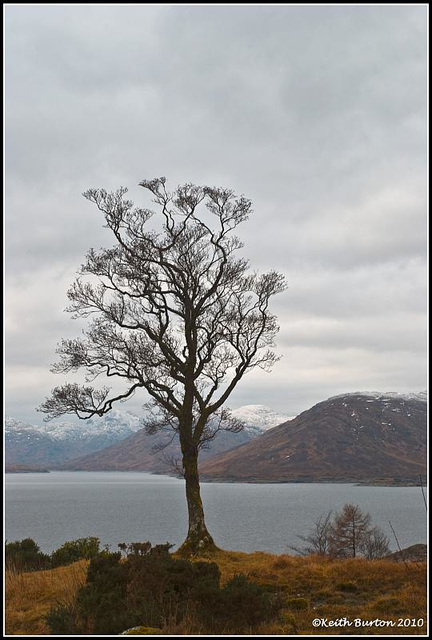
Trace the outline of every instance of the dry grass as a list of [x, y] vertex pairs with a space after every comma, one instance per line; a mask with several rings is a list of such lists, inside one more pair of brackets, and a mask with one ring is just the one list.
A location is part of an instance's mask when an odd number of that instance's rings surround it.
[[[340, 635], [426, 635], [426, 563], [413, 563], [407, 566], [387, 560], [370, 561], [363, 559], [333, 560], [327, 557], [313, 556], [304, 557], [261, 553], [218, 552], [207, 560], [217, 562], [224, 584], [237, 573], [245, 573], [253, 580], [263, 585], [271, 585], [282, 592], [286, 598], [286, 605], [281, 620], [271, 626], [267, 625], [255, 631], [255, 635]], [[395, 627], [368, 627], [314, 628], [311, 621], [315, 618], [324, 618], [329, 621], [345, 617], [351, 622], [357, 618], [364, 621], [377, 619], [395, 622]], [[397, 626], [400, 619], [424, 619], [423, 627], [409, 627]]]
[[73, 600], [78, 589], [85, 581], [88, 561], [83, 560], [69, 566], [48, 570], [23, 573], [12, 570], [7, 570], [5, 575], [6, 607], [5, 611], [6, 619], [6, 633], [10, 635], [49, 635], [49, 630], [45, 622], [44, 617], [53, 605], [59, 603], [68, 603]]
[[[388, 620], [397, 623], [399, 619], [426, 618], [426, 564], [422, 563], [409, 565], [383, 560], [369, 561], [361, 559], [340, 561], [316, 556], [300, 557], [285, 555], [277, 556], [265, 553], [220, 552], [202, 559], [218, 563], [224, 584], [235, 575], [240, 573], [247, 574], [253, 580], [281, 591], [286, 599], [286, 606], [280, 619], [273, 624], [254, 630], [254, 635], [426, 635], [426, 620], [423, 627], [415, 627], [361, 628], [347, 627], [322, 629], [312, 627], [313, 618], [325, 618], [329, 620], [346, 617], [350, 622], [357, 618], [364, 620]], [[54, 570], [20, 574], [10, 572], [6, 573], [6, 630], [9, 635], [40, 635], [50, 634], [43, 618], [52, 605], [59, 602], [70, 602], [85, 579], [87, 561], [83, 561]], [[164, 634], [187, 635], [194, 629], [192, 621], [174, 629], [168, 627], [163, 630]]]

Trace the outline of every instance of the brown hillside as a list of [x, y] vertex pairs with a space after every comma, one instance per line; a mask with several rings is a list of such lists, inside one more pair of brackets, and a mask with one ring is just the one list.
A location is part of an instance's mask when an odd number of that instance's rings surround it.
[[[56, 467], [65, 470], [105, 471], [110, 470], [133, 471], [145, 471], [157, 473], [173, 473], [173, 467], [169, 461], [174, 458], [181, 459], [181, 452], [177, 437], [171, 442], [173, 433], [158, 434], [153, 436], [147, 435], [143, 429], [120, 442], [90, 454], [74, 459]], [[201, 451], [200, 456], [203, 460], [208, 456], [220, 453], [249, 441], [252, 436], [247, 429], [238, 433], [221, 432], [211, 444], [211, 449]], [[169, 443], [165, 449], [158, 451], [153, 450], [156, 444]]]
[[278, 482], [298, 481], [303, 482], [329, 481], [401, 483], [417, 483], [420, 475], [426, 475], [426, 402], [416, 399], [358, 394], [349, 394], [329, 399], [316, 405], [290, 421], [274, 428], [250, 442], [233, 450], [204, 461], [200, 467], [203, 480], [221, 481]]

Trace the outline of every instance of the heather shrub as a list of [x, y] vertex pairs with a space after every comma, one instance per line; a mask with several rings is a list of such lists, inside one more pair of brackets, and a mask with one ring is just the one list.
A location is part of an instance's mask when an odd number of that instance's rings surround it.
[[77, 617], [75, 607], [72, 605], [55, 604], [51, 609], [46, 618], [47, 623], [53, 635], [72, 635], [79, 633], [77, 623]]
[[246, 575], [237, 575], [227, 583], [223, 589], [209, 593], [203, 593], [201, 599], [201, 607], [199, 611], [199, 615], [208, 632], [241, 633], [273, 619], [280, 613], [284, 603], [281, 595], [271, 592], [262, 586], [250, 581]]
[[[90, 561], [86, 583], [78, 592], [76, 603], [78, 632], [71, 627], [70, 633], [106, 635], [118, 634], [126, 629], [137, 626], [159, 627], [168, 622], [175, 624], [179, 622], [197, 599], [200, 589], [207, 590], [212, 586], [217, 589], [219, 585], [220, 574], [216, 564], [183, 560], [174, 560], [168, 551], [171, 545], [158, 545], [154, 547], [145, 543], [135, 543], [127, 549], [130, 551], [122, 561], [120, 552], [114, 553], [102, 552]], [[67, 611], [62, 617], [59, 610], [51, 613], [47, 620], [53, 635], [58, 631], [57, 620], [67, 619]]]
[[101, 552], [90, 560], [86, 584], [80, 588], [73, 606], [56, 606], [46, 618], [52, 634], [118, 635], [128, 629], [139, 627], [158, 628], [178, 625], [187, 620], [195, 620], [196, 624], [208, 632], [247, 630], [274, 617], [282, 607], [280, 597], [270, 593], [244, 576], [236, 576], [221, 590], [219, 569], [216, 563], [175, 559], [169, 552], [171, 545], [157, 545], [153, 548], [150, 543], [134, 543], [127, 545], [122, 543], [119, 547], [123, 553]]
[[39, 547], [35, 541], [29, 537], [20, 541], [16, 541], [5, 544], [5, 561], [7, 569], [13, 569], [19, 571], [29, 571], [46, 569], [51, 566], [50, 556], [41, 552]]
[[71, 564], [78, 560], [94, 558], [99, 552], [99, 538], [91, 538], [80, 538], [66, 542], [64, 544], [51, 554], [51, 559], [52, 567], [60, 567], [67, 564]]

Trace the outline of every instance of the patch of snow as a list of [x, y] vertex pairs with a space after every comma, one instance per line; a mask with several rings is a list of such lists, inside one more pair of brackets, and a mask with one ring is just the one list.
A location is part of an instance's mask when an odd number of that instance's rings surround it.
[[425, 402], [427, 402], [428, 395], [427, 390], [419, 392], [411, 392], [407, 393], [391, 392], [365, 391], [351, 392], [330, 397], [329, 400], [333, 400], [339, 398], [348, 399], [349, 397], [362, 396], [369, 398], [368, 402], [372, 402], [375, 399], [379, 399], [384, 402], [390, 399], [395, 400], [415, 400]]
[[238, 419], [245, 423], [246, 427], [253, 429], [251, 430], [265, 431], [293, 419], [293, 416], [289, 416], [285, 414], [281, 414], [264, 405], [246, 405], [232, 410], [232, 416]]

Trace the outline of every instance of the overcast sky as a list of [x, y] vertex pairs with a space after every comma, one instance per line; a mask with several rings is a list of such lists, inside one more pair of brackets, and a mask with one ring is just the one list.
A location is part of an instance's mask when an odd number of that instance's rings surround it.
[[[253, 268], [282, 270], [288, 281], [289, 289], [274, 300], [273, 309], [279, 317], [278, 353], [283, 357], [270, 374], [256, 371], [245, 377], [229, 403], [234, 408], [246, 404], [266, 404], [291, 416], [334, 394], [359, 390], [414, 391], [426, 389], [426, 89], [426, 6], [292, 6], [6, 5], [6, 380], [7, 414], [40, 424], [43, 416], [34, 410], [63, 378], [49, 372], [59, 338], [77, 336], [85, 325], [65, 314], [66, 292], [88, 248], [112, 245], [98, 210], [80, 195], [90, 187], [128, 187], [136, 205], [149, 204], [145, 190], [137, 186], [141, 179], [165, 176], [172, 187], [185, 182], [230, 188], [254, 201], [254, 214], [238, 230]], [[119, 407], [139, 414], [145, 393]]]

